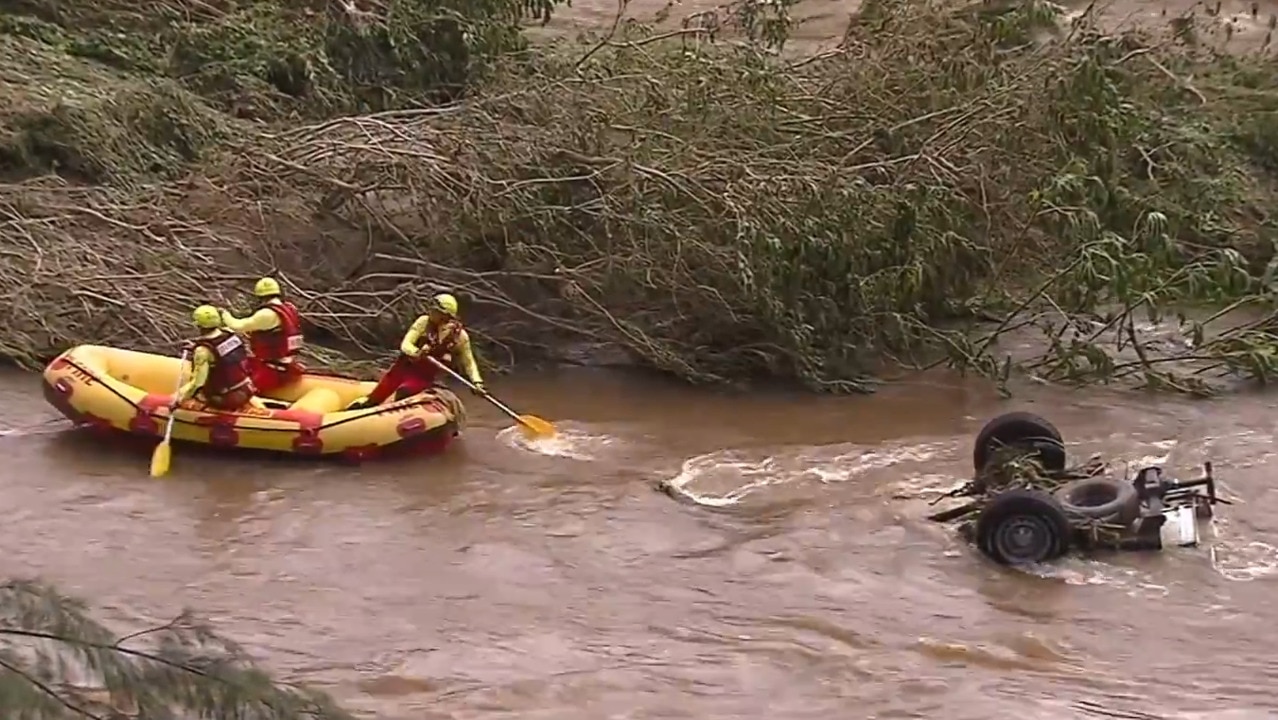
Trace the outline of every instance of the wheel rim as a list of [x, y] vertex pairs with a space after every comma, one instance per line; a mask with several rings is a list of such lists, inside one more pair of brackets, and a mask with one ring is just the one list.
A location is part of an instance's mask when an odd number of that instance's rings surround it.
[[999, 525], [993, 537], [993, 544], [998, 553], [1009, 561], [1016, 563], [1032, 563], [1047, 559], [1055, 542], [1054, 533], [1043, 518], [1032, 516], [1017, 516], [1008, 519]]

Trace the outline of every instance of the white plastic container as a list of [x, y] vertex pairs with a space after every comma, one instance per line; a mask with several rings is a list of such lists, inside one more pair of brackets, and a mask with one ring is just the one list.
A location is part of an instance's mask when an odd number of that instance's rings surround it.
[[1166, 520], [1161, 529], [1161, 539], [1164, 546], [1192, 547], [1197, 545], [1200, 539], [1195, 510], [1191, 504], [1164, 512]]

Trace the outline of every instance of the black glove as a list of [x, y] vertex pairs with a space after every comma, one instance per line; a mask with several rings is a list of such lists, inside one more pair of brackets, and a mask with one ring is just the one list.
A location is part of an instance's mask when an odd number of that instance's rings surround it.
[[481, 382], [472, 383], [472, 391], [474, 394], [482, 397], [488, 394], [483, 383]]

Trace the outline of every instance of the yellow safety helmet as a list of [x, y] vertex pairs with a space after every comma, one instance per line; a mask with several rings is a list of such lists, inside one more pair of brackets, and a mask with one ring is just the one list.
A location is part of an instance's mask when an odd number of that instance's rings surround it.
[[433, 298], [432, 309], [436, 309], [452, 317], [456, 317], [458, 313], [459, 308], [457, 299], [452, 294], [438, 294]]
[[259, 297], [266, 297], [280, 295], [282, 291], [280, 285], [274, 278], [268, 277], [263, 277], [257, 281], [254, 287], [254, 294]]
[[194, 310], [192, 314], [192, 320], [197, 327], [203, 329], [215, 329], [221, 327], [223, 323], [221, 313], [216, 307], [209, 305], [201, 305]]

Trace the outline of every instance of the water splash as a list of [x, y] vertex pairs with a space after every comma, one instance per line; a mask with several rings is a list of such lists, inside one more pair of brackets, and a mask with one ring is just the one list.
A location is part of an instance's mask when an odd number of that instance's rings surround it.
[[[733, 451], [716, 451], [690, 458], [684, 462], [679, 473], [662, 484], [665, 489], [700, 505], [712, 507], [722, 507], [735, 504], [751, 492], [780, 481], [775, 471], [775, 458], [767, 457], [757, 460], [748, 459]], [[724, 493], [699, 492], [688, 486], [695, 482], [712, 482], [720, 477], [726, 479], [728, 484], [737, 486]]]
[[1173, 452], [1180, 443], [1176, 438], [1148, 443], [1153, 449], [1164, 451], [1160, 454], [1146, 454], [1128, 461], [1128, 464], [1136, 468], [1142, 468], [1150, 466], [1165, 466], [1169, 461]]
[[1067, 585], [1084, 586], [1092, 586], [1103, 585], [1120, 590], [1130, 597], [1137, 598], [1164, 598], [1170, 596], [1171, 586], [1156, 581], [1154, 576], [1143, 570], [1109, 563], [1098, 559], [1071, 557], [1057, 564], [1039, 566], [1032, 574], [1063, 582]]
[[1227, 580], [1238, 582], [1248, 582], [1278, 573], [1278, 548], [1268, 543], [1254, 540], [1245, 542], [1235, 539], [1218, 540], [1210, 548], [1211, 567], [1221, 576]]
[[930, 472], [926, 472], [894, 482], [884, 489], [895, 500], [914, 500], [921, 499], [932, 500], [951, 493], [965, 485], [968, 481], [961, 479], [957, 479], [953, 474]]
[[27, 426], [4, 428], [0, 428], [0, 438], [11, 437], [19, 437], [54, 434], [73, 428], [64, 418], [50, 418], [44, 421]]
[[924, 462], [950, 447], [944, 442], [872, 448], [840, 446], [799, 450], [789, 455], [756, 455], [734, 450], [720, 450], [692, 457], [685, 461], [677, 475], [660, 483], [663, 490], [700, 505], [711, 507], [723, 507], [733, 505], [766, 487], [813, 481], [824, 484], [845, 482], [868, 472], [910, 462]]
[[582, 429], [556, 424], [556, 435], [545, 438], [528, 438], [520, 427], [514, 426], [503, 429], [497, 435], [499, 441], [511, 448], [526, 450], [549, 456], [585, 461], [597, 460], [602, 453], [617, 441], [613, 436], [587, 433]]

